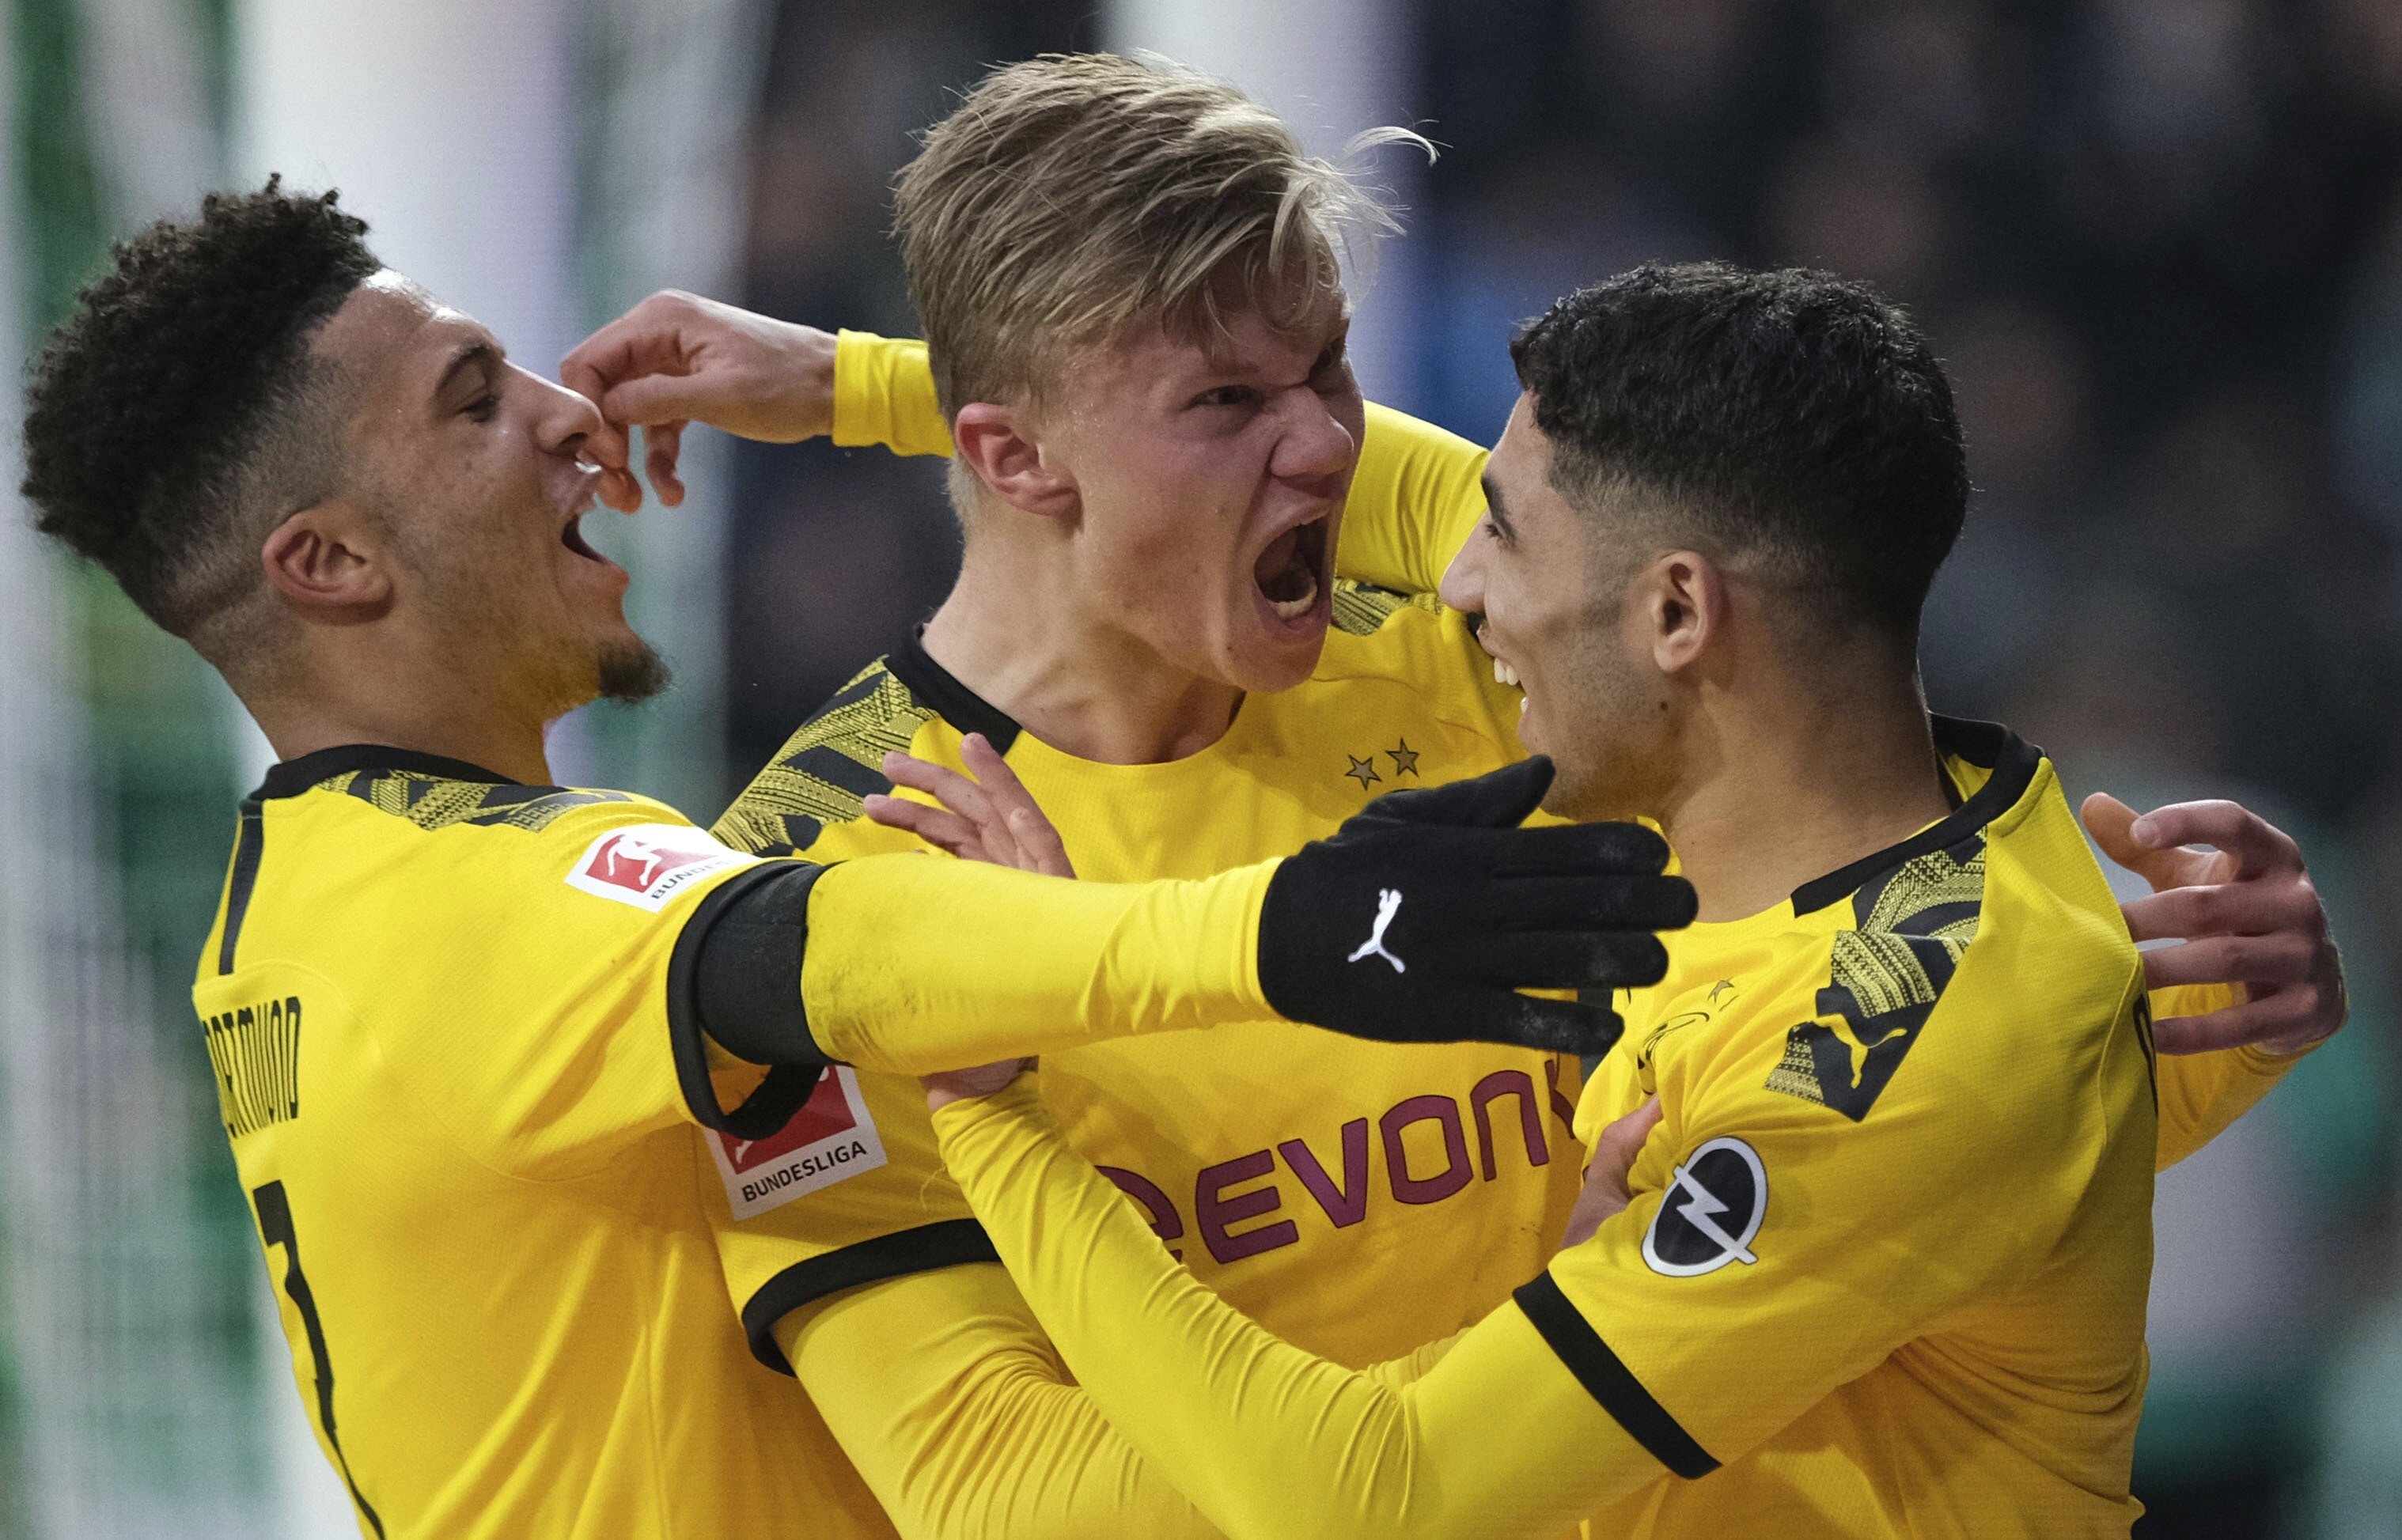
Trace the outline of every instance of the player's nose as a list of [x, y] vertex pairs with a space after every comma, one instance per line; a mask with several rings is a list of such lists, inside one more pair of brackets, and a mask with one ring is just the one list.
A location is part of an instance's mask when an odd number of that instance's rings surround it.
[[1282, 392], [1277, 406], [1287, 420], [1285, 431], [1279, 437], [1269, 469], [1279, 479], [1300, 482], [1339, 478], [1352, 468], [1359, 454], [1359, 444], [1349, 428], [1330, 410], [1325, 398], [1313, 389], [1305, 388]]
[[529, 371], [522, 371], [530, 384], [530, 397], [534, 403], [533, 440], [545, 452], [573, 457], [582, 447], [587, 438], [603, 431], [604, 426], [597, 406], [582, 394]]
[[1469, 614], [1481, 614], [1484, 608], [1484, 579], [1482, 557], [1484, 543], [1480, 534], [1470, 536], [1447, 567], [1439, 585], [1439, 598], [1445, 607]]

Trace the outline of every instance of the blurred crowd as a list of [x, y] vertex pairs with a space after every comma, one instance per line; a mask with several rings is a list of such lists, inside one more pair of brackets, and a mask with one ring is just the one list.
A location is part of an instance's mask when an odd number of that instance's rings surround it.
[[[2355, 1024], [2234, 1133], [2161, 1182], [2152, 1390], [2138, 1472], [2148, 1535], [2402, 1535], [2402, 1217], [2396, 1201], [2394, 958], [2401, 941], [2402, 678], [2402, 7], [2390, 0], [1419, 0], [1410, 114], [1443, 152], [1415, 182], [1407, 263], [1389, 268], [1409, 338], [1390, 401], [1488, 443], [1515, 396], [1504, 343], [1512, 326], [1567, 290], [1650, 257], [1811, 265], [1869, 280], [1915, 310], [1957, 383], [1979, 497], [1929, 617], [1927, 687], [1939, 709], [2007, 720], [2056, 756], [2073, 795], [2105, 788], [2141, 804], [2205, 793], [2242, 797], [2301, 838], [2350, 957]], [[956, 89], [991, 62], [1097, 44], [1085, 5], [785, 0], [753, 143], [746, 302], [793, 319], [905, 333], [913, 326], [886, 228], [889, 178]], [[755, 768], [810, 708], [941, 598], [957, 550], [937, 467], [818, 446], [744, 453], [731, 550], [728, 687], [732, 765]]]

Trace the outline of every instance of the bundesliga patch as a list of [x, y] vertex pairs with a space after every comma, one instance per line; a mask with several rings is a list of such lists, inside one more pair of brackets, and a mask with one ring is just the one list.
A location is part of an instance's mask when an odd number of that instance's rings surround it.
[[1754, 1263], [1758, 1258], [1750, 1248], [1764, 1218], [1769, 1187], [1760, 1157], [1743, 1139], [1722, 1136], [1704, 1143], [1677, 1165], [1643, 1241], [1642, 1253], [1647, 1264], [1664, 1276], [1693, 1276], [1711, 1272], [1732, 1262]]
[[757, 1140], [744, 1140], [720, 1132], [710, 1134], [711, 1151], [718, 1164], [735, 1218], [750, 1219], [798, 1198], [886, 1164], [886, 1154], [851, 1068], [835, 1066], [822, 1076], [808, 1102], [775, 1134]]
[[751, 859], [716, 841], [705, 831], [688, 825], [645, 824], [616, 829], [595, 839], [564, 878], [568, 886], [588, 894], [657, 913], [678, 893], [701, 877]]

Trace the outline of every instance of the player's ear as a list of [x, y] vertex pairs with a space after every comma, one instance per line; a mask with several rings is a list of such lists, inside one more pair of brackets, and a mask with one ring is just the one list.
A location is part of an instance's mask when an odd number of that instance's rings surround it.
[[377, 529], [357, 509], [340, 499], [331, 499], [296, 512], [268, 536], [260, 554], [267, 579], [283, 601], [308, 619], [338, 624], [376, 618], [391, 606], [393, 578], [388, 547]]
[[1028, 513], [1054, 518], [1073, 518], [1079, 507], [1075, 479], [1044, 448], [1040, 427], [1028, 407], [972, 402], [959, 409], [953, 426], [953, 438], [959, 457], [988, 489], [1002, 502]]
[[1723, 572], [1705, 556], [1690, 550], [1670, 552], [1655, 559], [1635, 581], [1636, 617], [1655, 665], [1664, 674], [1676, 674], [1691, 668], [1720, 640], [1728, 623], [1729, 596]]

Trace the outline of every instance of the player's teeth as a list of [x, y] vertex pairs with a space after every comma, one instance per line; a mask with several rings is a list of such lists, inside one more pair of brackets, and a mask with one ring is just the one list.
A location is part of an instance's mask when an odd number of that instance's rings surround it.
[[1271, 600], [1273, 609], [1282, 618], [1297, 618], [1308, 612], [1318, 598], [1318, 590], [1314, 574], [1305, 573], [1305, 591], [1295, 598], [1288, 600]]
[[1520, 686], [1521, 681], [1514, 668], [1498, 657], [1493, 659], [1495, 678], [1497, 681], [1513, 687]]

